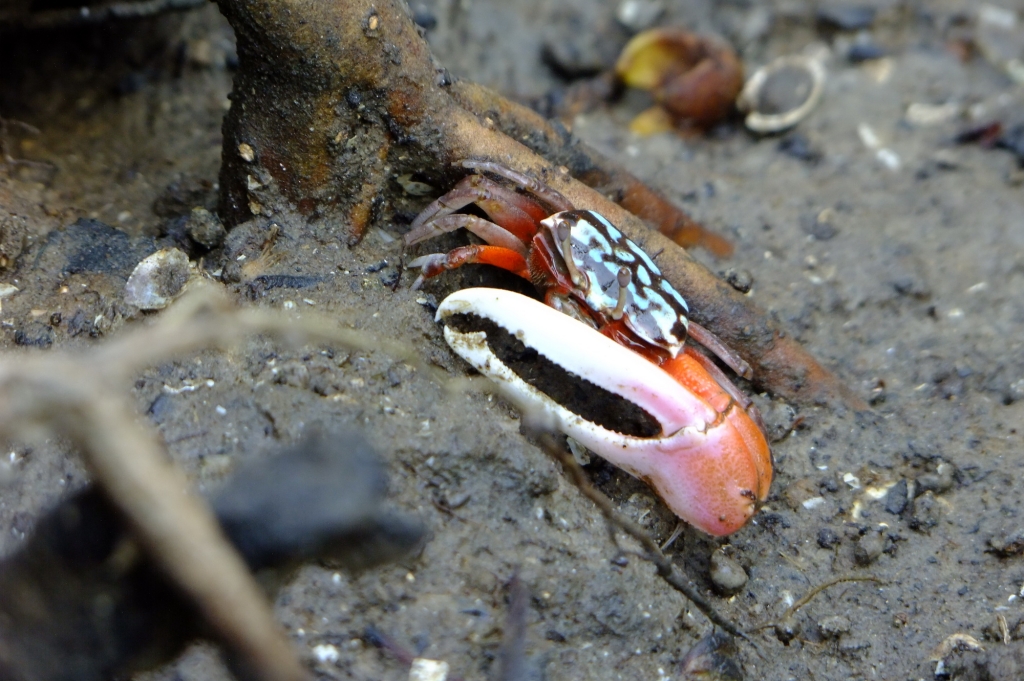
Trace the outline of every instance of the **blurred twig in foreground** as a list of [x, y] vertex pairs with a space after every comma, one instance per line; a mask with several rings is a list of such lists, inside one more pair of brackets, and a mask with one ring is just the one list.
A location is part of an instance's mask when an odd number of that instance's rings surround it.
[[202, 348], [232, 344], [252, 334], [267, 334], [287, 342], [327, 342], [365, 350], [382, 350], [416, 363], [411, 351], [397, 343], [380, 341], [308, 315], [297, 319], [261, 310], [236, 309], [213, 285], [201, 285], [147, 327], [133, 329], [111, 341], [81, 352], [13, 352], [0, 359], [0, 437], [9, 439], [38, 435], [40, 431], [64, 435], [77, 446], [95, 481], [130, 524], [142, 549], [196, 605], [219, 637], [257, 678], [269, 681], [296, 681], [307, 676], [273, 619], [269, 604], [243, 561], [227, 541], [208, 506], [194, 495], [182, 493], [191, 487], [183, 473], [168, 458], [155, 432], [141, 422], [126, 396], [126, 384], [139, 369]]

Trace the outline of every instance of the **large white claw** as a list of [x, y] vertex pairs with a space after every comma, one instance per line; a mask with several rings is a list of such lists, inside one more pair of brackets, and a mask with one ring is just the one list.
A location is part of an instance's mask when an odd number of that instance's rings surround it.
[[710, 534], [725, 535], [741, 527], [755, 511], [755, 497], [761, 496], [759, 482], [751, 466], [736, 471], [731, 460], [745, 462], [746, 454], [737, 450], [739, 439], [709, 404], [696, 397], [661, 368], [591, 328], [535, 300], [513, 292], [483, 288], [467, 288], [451, 294], [438, 307], [436, 319], [440, 322], [454, 315], [467, 314], [488, 319], [569, 372], [639, 405], [663, 427], [660, 436], [644, 438], [611, 431], [572, 412], [526, 382], [493, 353], [483, 332], [461, 332], [447, 325], [444, 331], [447, 342], [465, 360], [496, 383], [503, 395], [527, 414], [555, 422], [559, 429], [613, 464], [650, 484], [679, 517]]

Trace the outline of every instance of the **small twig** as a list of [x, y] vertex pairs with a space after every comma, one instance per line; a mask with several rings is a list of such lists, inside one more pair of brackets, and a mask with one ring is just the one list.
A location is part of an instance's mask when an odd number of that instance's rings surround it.
[[775, 626], [784, 621], [790, 618], [801, 608], [806, 605], [821, 592], [833, 586], [847, 582], [856, 582], [871, 581], [879, 583], [885, 583], [881, 579], [871, 576], [860, 576], [852, 575], [838, 577], [818, 585], [812, 588], [802, 597], [787, 609], [777, 620], [759, 625], [751, 629], [751, 631], [758, 631]]
[[720, 614], [673, 565], [650, 535], [630, 519], [617, 512], [609, 498], [594, 487], [568, 450], [563, 447], [556, 436], [545, 430], [536, 436], [540, 447], [566, 470], [572, 483], [589, 499], [596, 505], [609, 524], [620, 529], [640, 543], [645, 550], [644, 558], [654, 564], [658, 574], [663, 580], [689, 600], [713, 623], [732, 635], [756, 645], [740, 628]]

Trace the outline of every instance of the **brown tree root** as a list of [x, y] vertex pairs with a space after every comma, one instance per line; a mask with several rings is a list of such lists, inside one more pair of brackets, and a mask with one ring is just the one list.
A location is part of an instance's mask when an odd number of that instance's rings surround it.
[[733, 246], [727, 239], [706, 228], [622, 167], [585, 143], [574, 137], [564, 125], [547, 119], [531, 109], [507, 99], [487, 88], [471, 82], [460, 81], [451, 85], [451, 92], [461, 106], [481, 118], [492, 121], [499, 130], [551, 162], [568, 169], [570, 175], [654, 226], [669, 239], [686, 248], [694, 246], [702, 247], [718, 257], [727, 257], [733, 253]]
[[[543, 143], [551, 130], [509, 103], [496, 107], [501, 98], [466, 85], [454, 85], [446, 71], [437, 65], [402, 0], [348, 0], [340, 3], [311, 0], [219, 0], [219, 5], [237, 33], [239, 60], [232, 105], [224, 125], [224, 151], [221, 175], [221, 213], [230, 226], [248, 220], [253, 215], [295, 210], [313, 219], [346, 219], [351, 197], [366, 197], [366, 182], [375, 182], [380, 192], [393, 188], [386, 180], [409, 172], [425, 176], [439, 186], [454, 184], [459, 172], [452, 163], [468, 158], [495, 162], [534, 175], [559, 191], [576, 205], [603, 213], [628, 236], [657, 257], [663, 273], [689, 299], [694, 318], [738, 352], [754, 368], [755, 384], [796, 403], [867, 408], [865, 404], [752, 303], [719, 279], [664, 236], [648, 229], [640, 218], [570, 175], [586, 176], [586, 161], [564, 163], [565, 145]], [[642, 213], [652, 193], [619, 177], [617, 182], [631, 186], [635, 199], [624, 204]], [[380, 162], [377, 154], [387, 145], [387, 172], [367, 172]], [[536, 148], [552, 156], [542, 158], [524, 143], [536, 136]], [[475, 109], [504, 112], [495, 121]], [[609, 174], [608, 166], [593, 166], [599, 174]], [[604, 186], [600, 176], [593, 183]]]

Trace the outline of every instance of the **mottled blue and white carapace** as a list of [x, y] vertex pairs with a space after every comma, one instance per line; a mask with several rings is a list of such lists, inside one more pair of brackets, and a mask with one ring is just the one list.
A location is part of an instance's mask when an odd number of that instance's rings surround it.
[[[587, 305], [592, 311], [613, 317], [617, 307], [621, 308], [620, 315], [631, 330], [642, 339], [665, 350], [674, 358], [682, 349], [686, 339], [689, 309], [685, 299], [663, 276], [651, 257], [599, 213], [583, 210], [571, 210], [557, 213], [540, 222], [560, 241], [558, 232], [561, 225], [568, 228], [572, 264], [581, 277], [575, 282]], [[621, 287], [622, 272], [628, 272], [628, 283]], [[624, 292], [624, 304], [620, 299]]]

